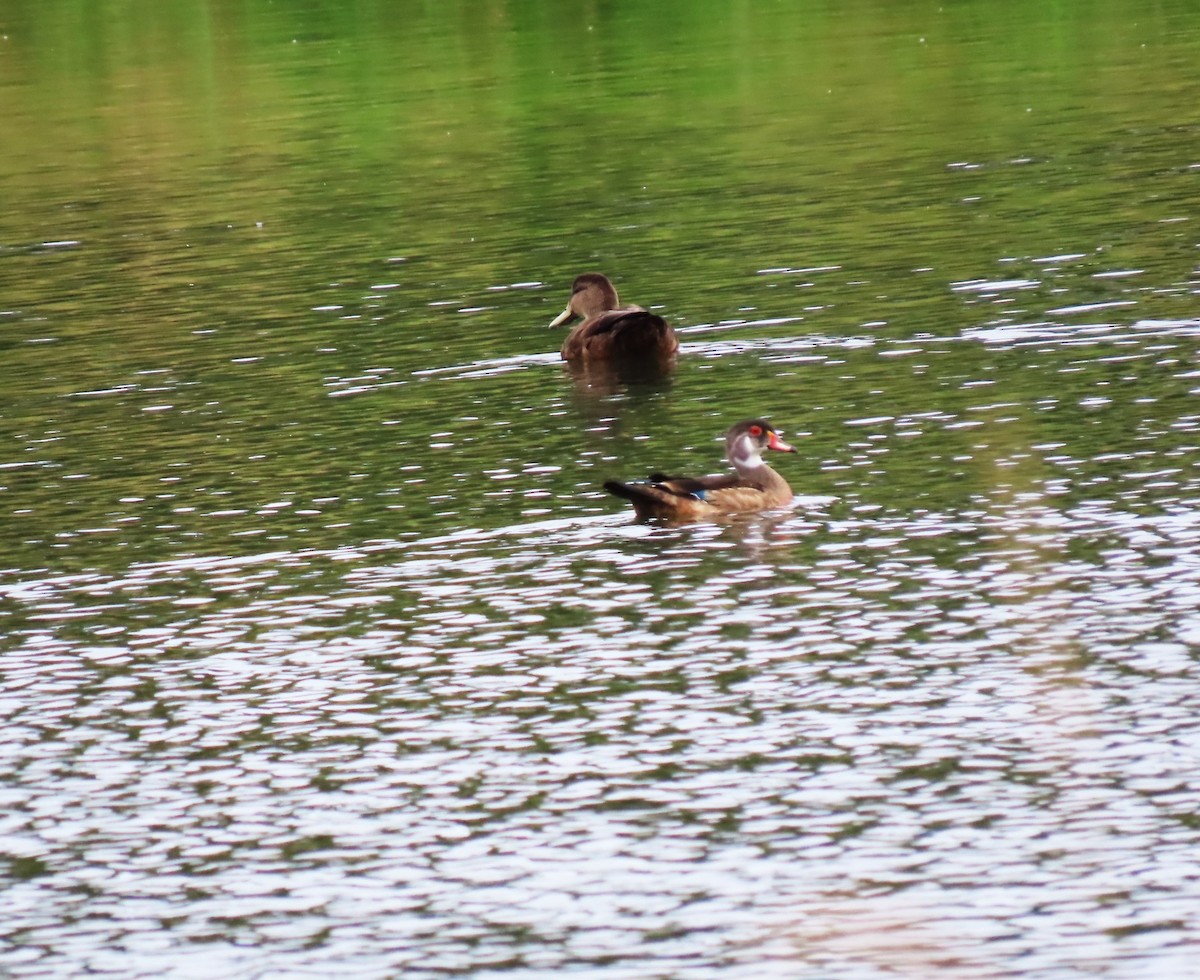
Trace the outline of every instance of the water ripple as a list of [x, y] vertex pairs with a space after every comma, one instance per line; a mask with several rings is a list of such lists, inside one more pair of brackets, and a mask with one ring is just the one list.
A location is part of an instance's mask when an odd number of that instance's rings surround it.
[[[1093, 504], [1064, 513], [1015, 501], [972, 515], [795, 516], [692, 529], [633, 528], [610, 518], [553, 521], [333, 552], [278, 553], [247, 561], [194, 561], [135, 569], [126, 578], [62, 577], [4, 587], [4, 599], [57, 617], [31, 624], [8, 654], [9, 708], [5, 851], [36, 873], [4, 896], [5, 917], [45, 962], [108, 962], [97, 950], [119, 943], [145, 967], [169, 970], [156, 923], [172, 920], [177, 940], [269, 943], [283, 961], [310, 962], [317, 935], [354, 936], [428, 960], [434, 931], [451, 961], [473, 948], [558, 962], [601, 960], [654, 936], [719, 935], [730, 964], [789, 958], [818, 941], [835, 976], [863, 961], [913, 961], [934, 941], [965, 975], [987, 975], [1018, 956], [1095, 968], [1110, 952], [1092, 939], [1045, 954], [1045, 919], [1083, 915], [1115, 932], [1176, 928], [1195, 832], [1185, 820], [1200, 779], [1191, 687], [1200, 585], [1196, 523], [1183, 511], [1147, 517]], [[59, 637], [111, 615], [114, 597], [143, 598], [144, 625], [127, 642], [82, 644]], [[182, 574], [199, 575], [227, 598], [180, 613], [168, 584]], [[93, 926], [68, 940], [42, 910], [79, 914], [84, 894]], [[687, 944], [665, 942], [654, 969], [687, 972]], [[1109, 541], [1103, 558], [1071, 558], [1058, 551], [1073, 539]], [[320, 587], [269, 575], [270, 566], [319, 571]], [[917, 885], [940, 914], [932, 920], [910, 894]]]

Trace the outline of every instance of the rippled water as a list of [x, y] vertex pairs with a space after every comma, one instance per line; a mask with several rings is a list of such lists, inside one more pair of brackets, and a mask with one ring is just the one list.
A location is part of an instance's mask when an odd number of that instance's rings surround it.
[[[1189, 977], [1200, 932], [1200, 726], [1195, 709], [1200, 648], [1200, 268], [1194, 222], [1199, 33], [1187, 4], [1008, 5], [908, 6], [599, 5], [576, 16], [536, 4], [446, 3], [400, 19], [387, 3], [135, 6], [98, 20], [72, 1], [16, 9], [0, 21], [0, 123], [16, 133], [0, 162], [0, 703], [0, 974], [22, 977], [808, 977]], [[746, 416], [769, 416], [801, 451], [775, 462], [799, 494], [790, 510], [680, 528], [638, 524], [603, 480], [719, 469], [723, 430]], [[549, 322], [575, 274], [595, 267], [678, 326], [678, 369], [659, 380], [564, 369]]]
[[[841, 418], [844, 457], [819, 468], [836, 493], [800, 496], [793, 512], [674, 529], [633, 524], [617, 504], [591, 492], [582, 511], [564, 514], [556, 466], [490, 473], [496, 491], [534, 499], [535, 520], [424, 536], [135, 564], [123, 572], [11, 577], [1, 592], [12, 629], [5, 654], [3, 840], [13, 880], [0, 899], [7, 943], [0, 962], [25, 976], [87, 971], [184, 976], [283, 975], [346, 970], [356, 975], [539, 974], [571, 969], [604, 976], [1112, 975], [1188, 974], [1199, 889], [1195, 873], [1200, 742], [1193, 679], [1200, 636], [1200, 524], [1195, 517], [1197, 441], [1188, 345], [1195, 322], [1124, 330], [992, 327], [970, 342], [975, 358], [1028, 357], [1036, 398], [1009, 397], [1006, 369], [967, 378], [941, 367], [933, 345], [747, 344], [747, 354], [691, 348], [690, 357], [794, 363], [859, 375], [922, 361], [927, 382], [970, 392], [962, 411]], [[989, 468], [989, 486], [946, 508], [936, 498], [872, 502], [869, 487], [891, 456], [916, 456], [897, 466]], [[1122, 375], [1167, 361], [1179, 384], [1116, 427], [1148, 448], [1089, 451], [1088, 420], [1111, 413]], [[1071, 404], [1081, 414], [1054, 443], [1024, 444], [999, 434]], [[503, 376], [562, 370], [536, 358], [503, 368]], [[965, 433], [967, 450], [947, 459], [941, 450]]]

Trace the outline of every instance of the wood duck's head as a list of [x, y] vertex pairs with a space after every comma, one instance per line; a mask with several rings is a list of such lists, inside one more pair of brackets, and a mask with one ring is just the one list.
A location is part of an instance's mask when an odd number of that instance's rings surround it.
[[738, 471], [754, 470], [765, 465], [762, 458], [762, 450], [773, 450], [783, 452], [797, 452], [793, 447], [781, 439], [779, 431], [768, 422], [762, 419], [739, 422], [728, 430], [726, 437], [726, 456]]

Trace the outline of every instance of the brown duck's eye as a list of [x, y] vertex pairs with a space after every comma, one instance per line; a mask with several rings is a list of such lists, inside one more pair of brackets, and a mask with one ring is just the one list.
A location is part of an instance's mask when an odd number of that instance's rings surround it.
[[763, 436], [763, 428], [756, 424], [750, 427], [749, 431], [752, 436], [756, 438]]

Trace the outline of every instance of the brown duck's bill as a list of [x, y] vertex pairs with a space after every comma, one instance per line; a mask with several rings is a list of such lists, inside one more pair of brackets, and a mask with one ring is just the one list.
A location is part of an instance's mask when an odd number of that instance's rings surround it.
[[573, 311], [570, 305], [549, 324], [549, 328], [555, 328], [571, 321], [576, 315]]

